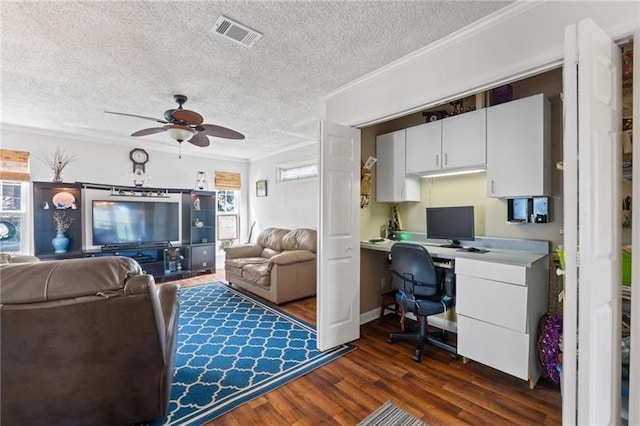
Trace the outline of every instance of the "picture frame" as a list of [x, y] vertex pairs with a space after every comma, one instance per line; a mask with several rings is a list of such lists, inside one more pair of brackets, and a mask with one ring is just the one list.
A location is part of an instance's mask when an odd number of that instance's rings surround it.
[[258, 180], [260, 181], [256, 181], [256, 196], [259, 197], [266, 197], [267, 195], [267, 180]]
[[238, 215], [219, 215], [217, 218], [217, 240], [234, 240], [238, 238]]

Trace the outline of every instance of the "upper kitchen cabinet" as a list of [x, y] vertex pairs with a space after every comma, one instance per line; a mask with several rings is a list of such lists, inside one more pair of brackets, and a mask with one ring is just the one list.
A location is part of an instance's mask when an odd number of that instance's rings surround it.
[[406, 129], [406, 148], [407, 152], [406, 159], [406, 172], [409, 174], [419, 174], [434, 171], [441, 170], [442, 166], [442, 120], [440, 120], [415, 126]]
[[532, 96], [487, 108], [487, 196], [495, 198], [507, 198], [537, 196], [549, 196], [551, 191], [550, 149], [551, 137], [550, 125], [551, 111], [549, 100], [542, 94]]
[[486, 162], [486, 109], [480, 109], [406, 129], [407, 163], [407, 173], [419, 175], [432, 174], [437, 175], [440, 171], [445, 172], [478, 168], [484, 169]]
[[484, 168], [486, 163], [486, 147], [487, 143], [486, 124], [486, 118], [487, 110], [485, 108], [465, 113], [444, 119], [442, 123], [442, 169], [457, 169], [475, 167], [479, 167]]
[[395, 132], [380, 135], [376, 137], [376, 154], [378, 160], [376, 164], [376, 200], [379, 202], [389, 202], [420, 201], [420, 186], [419, 177], [415, 176], [407, 176], [406, 171], [406, 128]]

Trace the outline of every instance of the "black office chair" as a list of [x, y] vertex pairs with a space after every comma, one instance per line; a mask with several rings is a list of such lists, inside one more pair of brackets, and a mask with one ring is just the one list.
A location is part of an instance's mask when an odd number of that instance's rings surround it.
[[451, 352], [452, 358], [457, 359], [457, 349], [446, 342], [448, 338], [448, 332], [442, 331], [428, 334], [427, 317], [436, 314], [444, 312], [455, 304], [455, 293], [453, 279], [453, 273], [446, 277], [443, 269], [436, 268], [430, 255], [426, 248], [418, 244], [404, 243], [399, 242], [394, 244], [391, 249], [392, 266], [392, 286], [397, 290], [396, 299], [405, 311], [415, 314], [419, 322], [419, 331], [415, 333], [391, 333], [387, 339], [390, 344], [397, 340], [416, 340], [417, 344], [413, 358], [414, 362], [420, 362], [423, 349], [426, 342]]

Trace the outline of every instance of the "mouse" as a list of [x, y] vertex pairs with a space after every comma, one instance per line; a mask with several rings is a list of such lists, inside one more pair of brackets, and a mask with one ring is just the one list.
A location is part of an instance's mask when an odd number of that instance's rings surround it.
[[467, 250], [469, 252], [477, 252], [481, 251], [480, 249], [473, 247], [468, 247]]

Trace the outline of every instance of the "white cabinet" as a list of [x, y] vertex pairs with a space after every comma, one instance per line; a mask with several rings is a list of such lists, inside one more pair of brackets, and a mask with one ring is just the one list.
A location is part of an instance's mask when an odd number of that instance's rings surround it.
[[541, 375], [541, 368], [537, 354], [537, 330], [539, 320], [546, 311], [547, 295], [548, 257], [544, 256], [529, 267], [462, 258], [456, 259], [456, 304], [458, 336], [457, 344], [458, 354], [527, 381], [532, 389]]
[[444, 119], [442, 123], [442, 169], [455, 169], [475, 167], [479, 167], [484, 168], [486, 164], [486, 147], [487, 143], [486, 124], [486, 118], [487, 110], [485, 108], [465, 113]]
[[507, 198], [551, 195], [550, 126], [550, 101], [542, 94], [532, 96], [487, 108], [487, 196], [495, 198]]
[[407, 163], [406, 168], [407, 173], [421, 175], [441, 171], [451, 171], [485, 167], [486, 159], [486, 108], [454, 116], [406, 129]]
[[427, 172], [440, 170], [442, 167], [442, 124], [443, 120], [439, 120], [412, 127], [406, 129], [406, 147], [407, 151], [406, 160], [406, 172], [409, 174], [419, 174]]
[[376, 141], [376, 154], [378, 160], [376, 164], [376, 201], [381, 202], [389, 202], [420, 201], [420, 182], [418, 176], [407, 176], [406, 171], [406, 130], [403, 129], [398, 131], [377, 136]]

